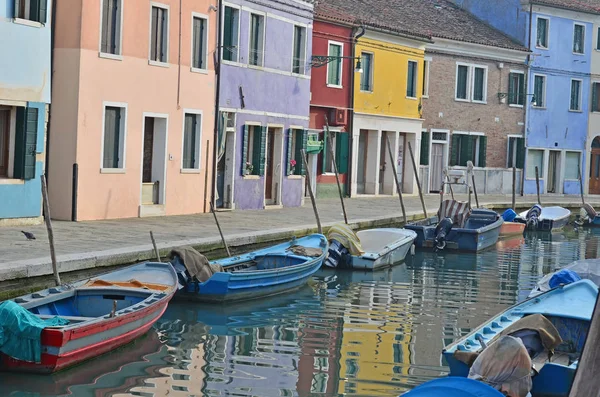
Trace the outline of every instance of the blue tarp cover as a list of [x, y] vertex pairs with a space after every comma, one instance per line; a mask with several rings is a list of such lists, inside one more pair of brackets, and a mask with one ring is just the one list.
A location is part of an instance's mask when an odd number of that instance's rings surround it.
[[30, 362], [41, 363], [41, 333], [44, 328], [50, 326], [55, 326], [68, 324], [68, 321], [59, 317], [46, 320], [41, 319], [18, 304], [12, 301], [0, 302], [0, 352], [17, 359]]
[[503, 397], [503, 394], [482, 382], [466, 378], [458, 377], [449, 377], [433, 380], [425, 383], [409, 392], [402, 395], [401, 397]]
[[581, 277], [575, 272], [569, 269], [564, 269], [557, 272], [553, 275], [549, 281], [550, 288], [554, 288], [559, 286], [562, 284], [567, 285], [577, 281], [581, 280]]

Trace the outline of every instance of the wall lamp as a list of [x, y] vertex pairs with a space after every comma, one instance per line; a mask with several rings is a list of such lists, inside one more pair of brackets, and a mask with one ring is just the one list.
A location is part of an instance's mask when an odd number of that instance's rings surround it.
[[356, 60], [355, 72], [359, 73], [363, 73], [361, 62], [361, 57], [341, 56], [331, 56], [317, 55], [313, 55], [310, 65], [312, 68], [316, 68], [324, 66], [328, 64], [333, 61], [341, 59], [349, 59]]
[[[534, 107], [537, 103], [536, 99], [535, 94], [524, 94], [525, 97], [532, 96], [531, 103]], [[510, 94], [506, 93], [500, 92], [498, 93], [498, 97], [500, 100], [504, 100]], [[504, 104], [504, 101], [503, 102]]]

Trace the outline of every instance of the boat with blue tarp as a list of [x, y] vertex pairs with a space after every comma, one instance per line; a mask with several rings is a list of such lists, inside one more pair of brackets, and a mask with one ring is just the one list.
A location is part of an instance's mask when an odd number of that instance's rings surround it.
[[[473, 366], [496, 344], [504, 338], [510, 337], [517, 340], [524, 345], [530, 359], [532, 369], [530, 376], [532, 397], [564, 397], [568, 395], [590, 326], [591, 319], [598, 293], [598, 286], [591, 281], [585, 279], [566, 285], [562, 284], [537, 296], [528, 299], [511, 307], [478, 327], [459, 340], [447, 346], [443, 351], [443, 355], [450, 368], [450, 376], [468, 377], [473, 371]], [[490, 354], [488, 365], [504, 366], [498, 355]]]
[[181, 299], [207, 302], [228, 302], [260, 298], [285, 292], [301, 287], [321, 266], [327, 254], [329, 245], [325, 236], [320, 233], [300, 238], [294, 238], [287, 242], [234, 257], [220, 259], [210, 262], [191, 247], [184, 247], [171, 251], [172, 263], [184, 287], [176, 296]]
[[398, 397], [401, 397], [486, 397], [503, 397], [503, 394], [489, 386], [481, 382], [467, 378], [455, 377], [447, 377], [429, 381]]

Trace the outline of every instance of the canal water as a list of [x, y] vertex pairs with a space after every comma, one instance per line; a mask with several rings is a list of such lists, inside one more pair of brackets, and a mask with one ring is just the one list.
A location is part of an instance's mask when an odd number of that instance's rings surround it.
[[550, 235], [528, 235], [499, 242], [496, 248], [479, 254], [419, 253], [393, 268], [372, 273], [322, 270], [305, 288], [289, 294], [227, 308], [173, 303], [148, 335], [121, 349], [54, 376], [28, 376], [0, 373], [0, 396], [258, 396], [396, 396], [425, 381], [445, 375], [447, 370], [439, 355], [443, 346], [464, 335], [491, 316], [524, 298], [542, 275], [579, 259], [598, 257], [600, 231], [571, 229]]

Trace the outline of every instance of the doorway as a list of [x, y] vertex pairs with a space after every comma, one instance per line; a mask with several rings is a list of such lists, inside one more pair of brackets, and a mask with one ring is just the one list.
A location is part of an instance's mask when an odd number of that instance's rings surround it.
[[141, 205], [140, 216], [151, 216], [160, 215], [164, 212], [165, 190], [166, 168], [167, 136], [167, 121], [166, 117], [145, 116], [144, 120], [143, 143]]
[[[380, 145], [379, 180], [379, 186], [378, 193], [381, 194], [393, 195], [395, 188], [395, 181], [393, 173], [394, 167], [393, 168], [391, 162], [396, 160], [394, 159], [390, 159], [390, 151], [388, 148], [388, 141], [391, 148], [392, 156], [395, 151], [396, 144], [398, 133], [391, 131], [382, 131], [381, 136]], [[401, 140], [402, 136], [400, 136]]]
[[440, 143], [432, 143], [431, 149], [430, 162], [431, 166], [430, 167], [431, 176], [430, 181], [431, 181], [430, 190], [431, 193], [439, 193], [441, 189], [443, 181], [444, 157], [444, 144]]
[[10, 132], [10, 110], [6, 109], [0, 109], [0, 177], [7, 177], [8, 175], [9, 162]]
[[225, 112], [221, 112], [221, 123], [219, 131], [218, 141], [216, 187], [217, 192], [216, 203], [216, 207], [222, 209], [233, 209], [233, 197], [235, 150], [235, 113]]
[[365, 194], [366, 190], [366, 170], [368, 146], [368, 130], [360, 130], [359, 137], [359, 146], [357, 156], [357, 194]]
[[559, 193], [558, 189], [559, 185], [560, 169], [560, 160], [561, 152], [550, 150], [549, 153], [548, 165], [547, 182], [547, 193]]
[[600, 194], [600, 137], [596, 137], [592, 143], [590, 166], [589, 194]]
[[266, 159], [265, 180], [265, 206], [281, 205], [281, 187], [283, 143], [283, 128], [268, 127], [267, 132], [267, 146], [266, 151], [267, 155]]

